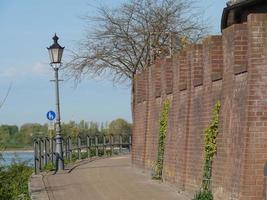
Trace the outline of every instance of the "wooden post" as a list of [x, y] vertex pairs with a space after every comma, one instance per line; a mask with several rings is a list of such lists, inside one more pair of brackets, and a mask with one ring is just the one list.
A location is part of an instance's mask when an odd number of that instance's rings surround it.
[[79, 134], [77, 137], [77, 141], [78, 155], [78, 159], [81, 160], [81, 139]]
[[119, 152], [122, 153], [122, 135], [119, 135]]
[[95, 135], [95, 146], [96, 156], [97, 158], [99, 154], [98, 149], [98, 137], [99, 136]]
[[42, 171], [42, 146], [41, 142], [42, 144], [40, 137], [38, 140], [38, 152], [39, 156], [38, 154], [39, 164], [39, 171]]
[[106, 137], [107, 136], [103, 135], [103, 151], [105, 157], [106, 155]]
[[36, 174], [39, 172], [38, 167], [39, 169], [38, 164], [38, 149], [37, 145], [38, 147], [38, 142], [36, 138], [34, 141], [34, 164], [35, 174]]
[[87, 143], [86, 142], [87, 147], [87, 157], [90, 158], [91, 157], [91, 153], [90, 142], [90, 137], [88, 134], [86, 137], [87, 141], [86, 139]]
[[69, 156], [68, 143], [68, 138], [64, 138], [66, 139], [63, 139], [63, 143], [65, 146], [65, 155], [64, 153], [65, 156], [64, 161], [66, 158], [67, 160]]
[[112, 156], [114, 152], [112, 151], [114, 151], [113, 144], [114, 140], [113, 142], [113, 135], [110, 135], [110, 142], [111, 150], [111, 154]]
[[131, 152], [132, 142], [132, 138], [130, 134], [129, 136], [129, 152]]
[[47, 165], [48, 163], [48, 150], [47, 146], [48, 142], [47, 144], [47, 139], [45, 136], [44, 141], [44, 165]]
[[72, 141], [70, 135], [68, 138], [68, 145], [69, 155], [69, 159], [68, 157], [69, 161], [72, 160]]

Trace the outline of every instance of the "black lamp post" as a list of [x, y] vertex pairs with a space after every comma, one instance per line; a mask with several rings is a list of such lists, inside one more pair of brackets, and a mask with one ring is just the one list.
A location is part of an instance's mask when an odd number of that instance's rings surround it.
[[63, 53], [64, 47], [61, 47], [58, 43], [58, 39], [59, 39], [56, 34], [53, 38], [54, 42], [48, 49], [49, 54], [51, 62], [50, 63], [55, 72], [55, 80], [56, 100], [56, 138], [55, 136], [56, 142], [56, 168], [59, 170], [64, 170], [64, 163], [62, 141], [61, 131], [60, 112], [59, 90], [59, 84], [58, 73], [59, 69], [61, 66], [61, 60]]

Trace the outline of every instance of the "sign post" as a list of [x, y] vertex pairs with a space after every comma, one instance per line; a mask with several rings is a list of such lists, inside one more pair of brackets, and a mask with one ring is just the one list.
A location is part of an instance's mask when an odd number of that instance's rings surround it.
[[51, 160], [53, 163], [54, 159], [54, 152], [53, 148], [54, 150], [53, 143], [54, 143], [53, 140], [53, 131], [55, 131], [55, 125], [54, 120], [56, 116], [56, 113], [55, 112], [50, 110], [50, 111], [47, 112], [46, 116], [49, 121], [48, 126], [48, 130], [50, 141], [49, 143], [51, 156]]

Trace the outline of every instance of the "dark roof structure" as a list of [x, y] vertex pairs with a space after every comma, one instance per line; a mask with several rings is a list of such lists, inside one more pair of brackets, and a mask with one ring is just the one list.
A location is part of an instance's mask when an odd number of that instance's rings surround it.
[[267, 13], [267, 0], [245, 0], [243, 1], [239, 1], [241, 2], [232, 5], [228, 5], [228, 6], [224, 8], [221, 20], [221, 30], [222, 30], [234, 24], [239, 24], [247, 21], [247, 16], [252, 13]]

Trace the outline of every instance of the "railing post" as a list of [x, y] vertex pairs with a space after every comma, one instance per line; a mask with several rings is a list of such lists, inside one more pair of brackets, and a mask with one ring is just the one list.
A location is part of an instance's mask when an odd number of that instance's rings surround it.
[[40, 138], [40, 151], [41, 165], [43, 170], [44, 164], [44, 148], [43, 143], [44, 145], [43, 138]]
[[105, 157], [106, 155], [106, 137], [107, 136], [103, 135], [103, 151]]
[[38, 154], [39, 162], [39, 171], [42, 171], [42, 149], [41, 144], [41, 140], [39, 137], [38, 142], [38, 152], [39, 156]]
[[122, 153], [122, 135], [119, 135], [119, 152]]
[[72, 160], [72, 143], [70, 135], [68, 138], [68, 145], [69, 155], [69, 159], [68, 157], [69, 161]]
[[78, 159], [81, 160], [81, 139], [79, 134], [77, 137], [77, 141], [78, 155]]
[[87, 157], [90, 158], [91, 157], [91, 153], [90, 142], [90, 136], [88, 135], [87, 134], [86, 139], [87, 153]]
[[38, 165], [37, 167], [38, 163], [38, 146], [37, 148], [38, 143], [37, 139], [34, 139], [34, 167], [35, 173], [36, 175], [39, 171], [38, 170]]
[[47, 165], [48, 163], [48, 154], [47, 143], [47, 139], [45, 136], [44, 141], [44, 165]]
[[66, 139], [63, 139], [63, 143], [65, 146], [65, 154], [62, 155], [65, 155], [64, 161], [66, 159], [67, 160], [69, 156], [67, 155], [69, 154], [68, 147], [68, 138], [64, 138]]
[[97, 158], [99, 154], [98, 149], [98, 137], [99, 136], [95, 135], [95, 146], [96, 156]]
[[45, 149], [45, 138], [43, 138], [41, 139], [42, 143], [41, 141], [42, 146], [41, 144], [42, 148], [42, 164], [44, 168], [45, 165], [45, 152], [46, 154]]

